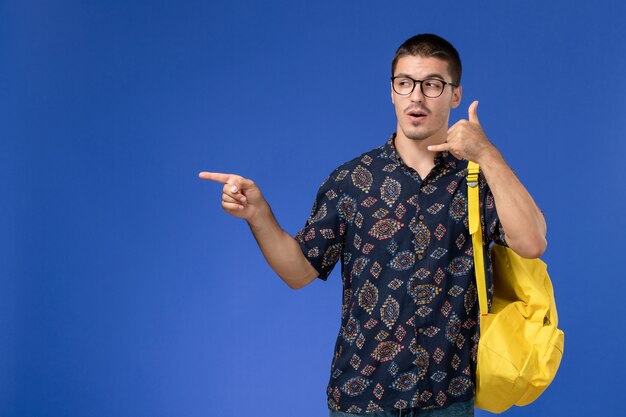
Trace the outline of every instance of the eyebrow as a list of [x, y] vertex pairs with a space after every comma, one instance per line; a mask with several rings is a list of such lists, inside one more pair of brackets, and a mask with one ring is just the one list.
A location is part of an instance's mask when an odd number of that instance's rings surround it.
[[[422, 79], [427, 79], [438, 78], [442, 80], [443, 81], [445, 81], [445, 77], [438, 73], [432, 73], [427, 75]], [[394, 76], [395, 77], [404, 77], [411, 78], [413, 79], [412, 75], [404, 73], [400, 73]]]

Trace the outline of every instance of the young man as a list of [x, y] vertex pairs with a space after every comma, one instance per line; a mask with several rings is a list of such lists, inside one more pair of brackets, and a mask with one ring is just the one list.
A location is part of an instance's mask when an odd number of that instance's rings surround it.
[[467, 223], [467, 159], [481, 164], [480, 193], [485, 248], [492, 242], [507, 245], [523, 257], [539, 257], [546, 248], [546, 226], [540, 210], [494, 146], [487, 139], [478, 120], [476, 100], [468, 108], [469, 117], [448, 128], [450, 110], [459, 106], [462, 97], [460, 56], [451, 44], [436, 35], [424, 34], [409, 38], [397, 51], [392, 62], [391, 95], [397, 119], [397, 130], [385, 144], [338, 167], [321, 186], [306, 226], [294, 238], [282, 230], [257, 186], [250, 180], [236, 175], [202, 172], [200, 178], [224, 183], [222, 205], [226, 212], [247, 221], [269, 265], [293, 289], [304, 287], [318, 277], [325, 279], [337, 262], [341, 260], [343, 289], [342, 324], [335, 351], [327, 393], [331, 416], [356, 415], [472, 416], [478, 330], [478, 311], [471, 243]]

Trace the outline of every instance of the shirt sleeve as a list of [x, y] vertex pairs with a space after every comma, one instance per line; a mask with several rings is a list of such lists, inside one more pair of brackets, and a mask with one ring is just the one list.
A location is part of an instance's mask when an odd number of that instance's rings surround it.
[[326, 279], [343, 253], [346, 224], [346, 208], [343, 181], [348, 171], [343, 171], [338, 168], [323, 182], [319, 189], [310, 215], [303, 228], [296, 234], [295, 239], [300, 245], [302, 252], [311, 264], [318, 272], [321, 279]]

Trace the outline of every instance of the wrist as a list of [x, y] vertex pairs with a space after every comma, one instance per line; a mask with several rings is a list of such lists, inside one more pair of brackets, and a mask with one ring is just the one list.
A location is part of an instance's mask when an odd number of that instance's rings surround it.
[[501, 154], [496, 147], [490, 144], [480, 154], [475, 162], [479, 164], [483, 170], [492, 168], [505, 163], [503, 158]]
[[250, 228], [254, 230], [262, 229], [266, 225], [270, 223], [274, 220], [274, 216], [272, 212], [271, 208], [267, 202], [264, 199], [263, 201], [246, 220]]

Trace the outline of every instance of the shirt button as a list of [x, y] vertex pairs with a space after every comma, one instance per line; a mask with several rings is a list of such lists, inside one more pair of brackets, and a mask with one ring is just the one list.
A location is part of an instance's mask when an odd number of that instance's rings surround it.
[[422, 214], [420, 214], [418, 218], [420, 219], [418, 220], [424, 220], [424, 215]]
[[423, 260], [424, 256], [421, 254], [418, 255], [418, 260]]
[[423, 333], [423, 329], [421, 328], [419, 328], [418, 331], [418, 333], [422, 334]]

